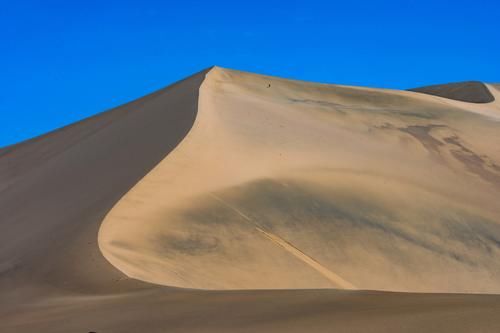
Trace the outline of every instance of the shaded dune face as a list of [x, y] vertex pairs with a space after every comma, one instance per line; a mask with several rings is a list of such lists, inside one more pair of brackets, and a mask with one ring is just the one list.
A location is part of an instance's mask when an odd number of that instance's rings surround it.
[[473, 81], [463, 82], [435, 85], [417, 88], [409, 89], [411, 91], [423, 93], [465, 102], [476, 103], [489, 103], [495, 101], [495, 98], [486, 85], [481, 82]]
[[149, 288], [147, 284], [127, 279], [103, 258], [97, 246], [97, 234], [104, 216], [132, 187], [182, 141], [194, 122], [197, 110], [198, 89], [205, 76], [204, 71], [161, 90], [111, 110], [39, 137], [0, 150], [0, 292], [7, 303], [6, 291], [18, 290], [14, 301], [20, 301], [23, 287], [32, 283], [33, 289], [50, 287], [89, 293], [100, 291], [110, 292], [127, 288], [131, 290]]
[[496, 101], [487, 109], [472, 109], [462, 103], [409, 92], [304, 83], [216, 68], [209, 72], [200, 89], [197, 117], [192, 129], [179, 145], [117, 203], [104, 220], [99, 233], [99, 246], [106, 259], [128, 276], [153, 283], [186, 288], [217, 289], [328, 288], [450, 292], [500, 292], [500, 208], [497, 203], [500, 192], [500, 153], [495, 142], [499, 142], [500, 124], [495, 117]]

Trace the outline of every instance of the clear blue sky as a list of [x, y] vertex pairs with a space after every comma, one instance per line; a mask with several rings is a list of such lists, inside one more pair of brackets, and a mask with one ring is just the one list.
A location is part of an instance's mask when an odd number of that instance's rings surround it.
[[192, 1], [188, 0], [140, 1], [49, 1], [0, 0], [0, 146], [10, 144], [48, 131], [129, 101], [212, 65], [305, 80], [355, 85], [395, 88], [406, 88], [435, 83], [466, 80], [500, 81], [500, 0], [453, 1], [427, 0], [374, 1], [370, 0], [242, 1]]

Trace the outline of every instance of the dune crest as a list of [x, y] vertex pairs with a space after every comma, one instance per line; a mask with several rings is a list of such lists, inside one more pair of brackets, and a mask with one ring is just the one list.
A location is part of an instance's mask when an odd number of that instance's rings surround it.
[[465, 103], [412, 92], [318, 84], [287, 80], [224, 69], [216, 67], [209, 72], [200, 88], [197, 117], [191, 130], [181, 143], [120, 200], [104, 219], [99, 232], [99, 246], [106, 259], [129, 277], [163, 285], [199, 289], [265, 289], [352, 288], [400, 291], [466, 292], [500, 292], [500, 210], [496, 199], [500, 193], [500, 153], [496, 147], [500, 125], [496, 118], [499, 102], [480, 105], [475, 109]]

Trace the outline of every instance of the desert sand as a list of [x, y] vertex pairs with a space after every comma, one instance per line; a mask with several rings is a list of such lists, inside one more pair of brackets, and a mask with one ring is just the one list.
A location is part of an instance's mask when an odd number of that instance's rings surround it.
[[[51, 133], [0, 150], [0, 332], [256, 332], [423, 332], [496, 332], [500, 330], [500, 205], [500, 88], [489, 84], [462, 84], [460, 92], [442, 97], [432, 91], [402, 91], [320, 84], [276, 78], [214, 67], [138, 100]], [[486, 96], [483, 88], [492, 96], [490, 101], [476, 101]], [[440, 94], [449, 90], [449, 85], [439, 88]]]

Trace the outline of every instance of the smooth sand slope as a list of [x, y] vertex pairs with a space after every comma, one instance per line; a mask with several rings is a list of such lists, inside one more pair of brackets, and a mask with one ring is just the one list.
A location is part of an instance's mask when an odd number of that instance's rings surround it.
[[[0, 332], [219, 332], [223, 331], [318, 332], [446, 332], [499, 331], [500, 295], [446, 294], [442, 292], [477, 292], [495, 294], [499, 291], [500, 209], [497, 204], [500, 190], [499, 99], [489, 103], [473, 104], [419, 93], [323, 85], [291, 81], [222, 69], [213, 68], [134, 102], [38, 138], [0, 150]], [[355, 289], [439, 292], [432, 294], [359, 291]], [[486, 85], [494, 97], [500, 93], [493, 85]], [[176, 289], [171, 286], [214, 291]]]

